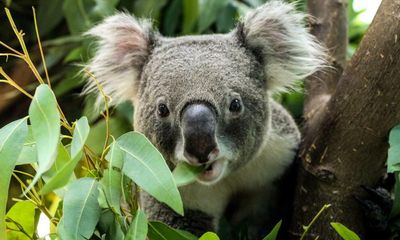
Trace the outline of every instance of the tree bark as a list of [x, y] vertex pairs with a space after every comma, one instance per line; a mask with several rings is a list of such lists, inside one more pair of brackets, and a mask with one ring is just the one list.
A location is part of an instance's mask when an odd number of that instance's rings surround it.
[[309, 13], [312, 17], [310, 22], [311, 28], [311, 33], [316, 36], [319, 41], [324, 44], [327, 50], [327, 63], [329, 67], [322, 72], [319, 72], [308, 78], [305, 82], [306, 95], [304, 107], [304, 117], [308, 122], [318, 113], [327, 102], [334, 91], [341, 75], [346, 64], [346, 58], [348, 38], [347, 33], [347, 0], [308, 0], [307, 4]]
[[400, 14], [400, 0], [383, 0], [376, 16], [361, 43], [357, 51], [341, 77], [334, 92], [311, 122], [307, 123], [299, 155], [301, 160], [295, 198], [294, 212], [290, 231], [292, 239], [298, 239], [298, 235], [303, 232], [301, 225], [306, 225], [315, 215], [324, 204], [329, 203], [333, 206], [325, 211], [309, 231], [309, 238], [314, 240], [317, 235], [324, 239], [341, 239], [330, 226], [329, 222], [340, 222], [352, 229], [363, 239], [367, 237], [362, 215], [362, 210], [354, 198], [355, 195], [359, 196], [364, 194], [361, 189], [361, 185], [374, 186], [385, 171], [385, 164], [387, 156], [388, 136], [390, 129], [400, 122]]

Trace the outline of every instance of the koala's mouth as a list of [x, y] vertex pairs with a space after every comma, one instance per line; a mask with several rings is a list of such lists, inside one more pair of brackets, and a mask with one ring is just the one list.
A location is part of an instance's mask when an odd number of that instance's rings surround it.
[[206, 185], [211, 185], [219, 181], [224, 175], [227, 165], [227, 161], [224, 159], [220, 159], [205, 165], [204, 169], [205, 169], [198, 177], [198, 182], [203, 184]]

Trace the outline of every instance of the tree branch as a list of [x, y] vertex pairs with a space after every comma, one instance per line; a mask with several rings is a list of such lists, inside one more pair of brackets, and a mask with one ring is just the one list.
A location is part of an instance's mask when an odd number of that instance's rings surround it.
[[310, 20], [311, 29], [311, 33], [316, 36], [319, 41], [323, 43], [328, 50], [328, 62], [329, 68], [322, 72], [319, 72], [308, 78], [305, 82], [306, 96], [305, 101], [304, 116], [306, 120], [310, 120], [327, 102], [330, 98], [331, 94], [335, 91], [337, 82], [341, 75], [346, 64], [346, 54], [348, 38], [347, 35], [347, 0], [308, 0], [308, 12], [314, 18]]
[[363, 240], [367, 237], [366, 230], [362, 221], [362, 210], [354, 199], [354, 195], [364, 195], [359, 186], [364, 185], [370, 186], [375, 185], [385, 171], [385, 164], [387, 156], [387, 139], [390, 129], [400, 122], [400, 51], [400, 0], [383, 0], [375, 18], [350, 63], [345, 70], [331, 98], [313, 123], [308, 125], [300, 151], [300, 157], [302, 161], [302, 167], [299, 172], [295, 201], [294, 218], [292, 222], [291, 231], [294, 235], [302, 229], [299, 224], [307, 222], [312, 218], [323, 204], [328, 203], [333, 205], [319, 220], [310, 231], [314, 237], [319, 235], [325, 239], [335, 239], [339, 236], [330, 228], [329, 223], [333, 221], [338, 221], [349, 227], [359, 234]]

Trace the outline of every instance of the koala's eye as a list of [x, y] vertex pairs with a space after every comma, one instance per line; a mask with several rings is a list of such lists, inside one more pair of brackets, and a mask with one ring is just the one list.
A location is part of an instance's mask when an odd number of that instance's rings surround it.
[[234, 112], [239, 112], [241, 109], [241, 103], [239, 99], [233, 99], [230, 105], [229, 110], [229, 111]]
[[160, 117], [167, 117], [169, 114], [170, 113], [168, 108], [164, 103], [163, 105], [162, 103], [158, 105], [157, 112]]

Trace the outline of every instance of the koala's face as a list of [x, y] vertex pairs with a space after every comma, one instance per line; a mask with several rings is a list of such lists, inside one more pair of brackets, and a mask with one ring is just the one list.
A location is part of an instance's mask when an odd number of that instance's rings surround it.
[[[295, 11], [292, 5], [275, 0], [256, 9], [245, 17], [231, 33], [227, 34], [165, 38], [156, 33], [146, 21], [139, 22], [130, 15], [119, 14], [108, 18], [102, 23], [90, 30], [89, 34], [99, 37], [99, 49], [88, 67], [94, 74], [102, 85], [104, 90], [116, 103], [129, 99], [135, 104], [135, 130], [143, 132], [164, 155], [171, 167], [181, 161], [185, 161], [193, 165], [202, 165], [207, 169], [199, 178], [200, 183], [209, 184], [217, 182], [233, 171], [246, 165], [254, 156], [268, 137], [271, 116], [269, 108], [269, 96], [291, 85], [294, 80], [301, 79], [315, 72], [324, 62], [322, 49], [302, 25], [303, 15]], [[96, 84], [92, 82], [87, 85], [86, 92], [96, 90]]]
[[154, 143], [167, 159], [173, 164], [183, 160], [193, 165], [204, 165], [207, 170], [198, 179], [205, 183], [213, 183], [250, 160], [261, 144], [267, 127], [268, 107], [268, 100], [262, 65], [256, 59], [253, 54], [239, 43], [234, 36], [216, 35], [214, 36], [186, 37], [173, 39], [161, 39], [153, 51], [143, 70], [135, 107], [135, 130], [142, 132]]

